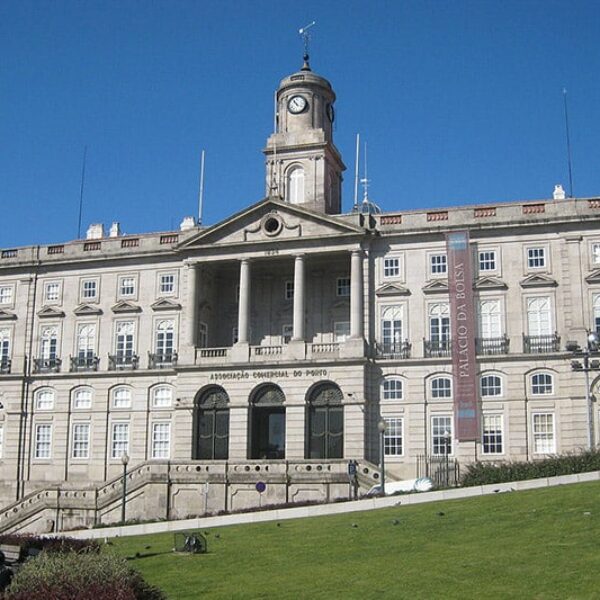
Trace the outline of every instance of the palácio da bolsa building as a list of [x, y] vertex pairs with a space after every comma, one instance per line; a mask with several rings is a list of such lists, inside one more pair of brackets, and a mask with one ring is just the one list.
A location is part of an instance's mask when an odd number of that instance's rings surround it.
[[586, 373], [571, 370], [572, 349], [586, 346], [587, 334], [600, 325], [600, 198], [566, 199], [558, 186], [553, 197], [537, 201], [382, 213], [369, 203], [342, 215], [341, 182], [345, 167], [332, 136], [335, 96], [331, 84], [305, 65], [281, 81], [277, 94], [277, 129], [266, 142], [266, 198], [212, 227], [198, 227], [193, 219], [184, 220], [179, 231], [123, 236], [115, 223], [105, 235], [102, 226], [91, 226], [85, 239], [52, 245], [2, 249], [0, 268], [0, 530], [45, 531], [121, 520], [123, 459], [126, 455], [127, 518], [175, 518], [269, 504], [348, 497], [348, 461], [357, 460], [360, 487], [365, 490], [377, 482], [382, 417], [387, 480], [413, 478], [435, 470], [447, 457], [463, 466], [473, 461], [534, 460], [596, 444], [600, 415], [586, 393]]

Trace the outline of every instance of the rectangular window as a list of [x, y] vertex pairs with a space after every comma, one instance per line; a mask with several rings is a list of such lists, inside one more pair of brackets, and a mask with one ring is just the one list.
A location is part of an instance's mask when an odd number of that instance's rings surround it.
[[134, 345], [135, 341], [134, 336], [135, 327], [134, 322], [130, 321], [124, 322], [117, 323], [116, 334], [116, 354], [119, 359], [126, 359], [131, 358], [134, 354]]
[[351, 282], [349, 277], [339, 277], [336, 281], [336, 295], [339, 297], [346, 297], [350, 296]]
[[593, 243], [591, 247], [591, 261], [593, 265], [600, 265], [600, 243]]
[[384, 420], [386, 424], [386, 429], [384, 433], [384, 451], [386, 456], [399, 456], [403, 455], [403, 419], [394, 417], [392, 418], [385, 418]]
[[159, 295], [166, 296], [173, 295], [175, 291], [175, 275], [172, 273], [165, 274], [159, 274]]
[[93, 279], [89, 279], [87, 280], [83, 280], [81, 284], [81, 296], [82, 300], [86, 301], [97, 300], [97, 280]]
[[5, 328], [0, 330], [0, 372], [3, 368], [7, 368], [8, 362], [10, 360], [11, 352], [11, 329]]
[[170, 423], [153, 423], [152, 428], [152, 458], [157, 459], [167, 459], [170, 455]]
[[4, 285], [5, 286], [0, 286], [0, 305], [11, 305], [13, 302], [14, 289], [12, 285], [8, 286]]
[[291, 340], [293, 336], [293, 325], [291, 324], [284, 324], [282, 328], [282, 341], [284, 344], [288, 344]]
[[431, 422], [432, 446], [432, 452], [433, 456], [441, 456], [452, 455], [453, 453], [452, 417], [448, 416], [433, 416]]
[[286, 300], [292, 300], [294, 295], [294, 282], [292, 281], [285, 281], [284, 295]]
[[495, 271], [497, 267], [496, 266], [496, 251], [494, 250], [479, 251], [479, 272], [490, 271]]
[[200, 322], [199, 324], [198, 343], [198, 347], [203, 348], [208, 348], [208, 325], [204, 322]]
[[534, 449], [534, 453], [539, 454], [553, 454], [556, 450], [554, 426], [554, 413], [538, 413], [533, 415], [533, 427]]
[[502, 415], [484, 415], [483, 418], [482, 438], [483, 454], [503, 454], [503, 440]]
[[347, 340], [350, 336], [350, 321], [343, 321], [339, 322], [334, 322], [334, 338], [335, 342], [343, 342]]
[[482, 338], [487, 339], [499, 338], [502, 334], [501, 319], [501, 306], [499, 300], [479, 300], [479, 307], [480, 329], [480, 334]]
[[52, 428], [52, 424], [37, 424], [35, 431], [35, 459], [47, 459], [51, 458], [51, 448]]
[[400, 257], [385, 257], [383, 264], [383, 278], [396, 278], [400, 277], [401, 273], [400, 268]]
[[120, 459], [124, 454], [128, 454], [129, 448], [129, 423], [114, 423], [112, 429], [111, 459]]
[[546, 262], [545, 247], [532, 247], [527, 249], [527, 264], [528, 268], [533, 269], [543, 268], [546, 267]]
[[72, 458], [79, 459], [85, 459], [89, 458], [90, 432], [90, 423], [73, 423], [72, 446]]
[[44, 297], [44, 301], [47, 303], [55, 302], [59, 301], [60, 297], [60, 282], [49, 282], [45, 284]]
[[430, 255], [430, 275], [442, 275], [447, 273], [447, 257], [445, 253], [441, 254], [434, 254]]
[[121, 277], [119, 281], [119, 295], [122, 297], [131, 297], [135, 296], [135, 285], [136, 281], [134, 277], [126, 276], [128, 277]]

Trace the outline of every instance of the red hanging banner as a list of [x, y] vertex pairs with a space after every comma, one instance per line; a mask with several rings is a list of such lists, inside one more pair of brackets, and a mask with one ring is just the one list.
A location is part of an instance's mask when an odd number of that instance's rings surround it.
[[451, 325], [454, 393], [454, 408], [455, 438], [459, 441], [480, 440], [480, 416], [477, 385], [477, 373], [475, 339], [476, 335], [472, 269], [468, 230], [446, 234], [449, 276], [450, 312]]

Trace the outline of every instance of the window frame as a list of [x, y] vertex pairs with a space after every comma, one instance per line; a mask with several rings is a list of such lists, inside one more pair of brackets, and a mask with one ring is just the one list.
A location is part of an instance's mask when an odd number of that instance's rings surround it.
[[[489, 456], [504, 455], [504, 444], [505, 440], [504, 427], [504, 417], [502, 413], [484, 413], [482, 416], [481, 447], [482, 455]], [[499, 434], [497, 429], [493, 432], [487, 434], [488, 438], [486, 442], [486, 419], [498, 419], [499, 425]], [[491, 432], [491, 425], [489, 429]]]
[[[454, 433], [453, 418], [451, 414], [438, 414], [430, 416], [431, 450], [431, 455], [437, 457], [454, 456]], [[441, 434], [435, 431], [440, 427], [434, 424], [434, 420], [440, 420], [443, 419], [447, 422], [448, 426], [444, 426]], [[440, 440], [445, 440], [443, 433], [448, 430], [450, 437], [449, 451], [446, 453], [446, 448], [445, 441], [441, 442]], [[445, 448], [444, 451], [440, 452], [441, 447]]]
[[[177, 271], [160, 271], [157, 273], [156, 294], [156, 298], [176, 297], [178, 292], [177, 285]], [[163, 291], [163, 277], [172, 277], [171, 291]]]
[[[496, 398], [503, 397], [504, 390], [503, 379], [499, 374], [495, 373], [485, 373], [480, 376], [479, 390], [481, 398]], [[487, 390], [498, 389], [498, 393], [484, 393], [484, 382], [492, 378], [496, 379], [499, 384], [498, 386], [490, 385], [487, 386]]]
[[397, 375], [387, 375], [382, 380], [380, 386], [380, 402], [395, 402], [404, 400], [404, 389], [405, 387], [403, 378]]
[[[52, 446], [53, 430], [52, 423], [46, 422], [35, 423], [34, 436], [34, 460], [52, 460]], [[48, 432], [47, 439], [41, 439], [40, 431], [43, 429]], [[41, 445], [44, 444], [43, 448], [47, 448], [47, 453], [41, 453]]]
[[[477, 267], [478, 273], [489, 274], [496, 274], [500, 271], [499, 264], [499, 252], [497, 248], [479, 248], [477, 251]], [[493, 267], [488, 265], [493, 264]], [[486, 255], [493, 255], [491, 256], [484, 256]], [[481, 265], [486, 265], [485, 267]]]
[[[91, 425], [89, 421], [74, 421], [72, 425], [71, 442], [71, 459], [79, 461], [89, 460], [90, 456]], [[77, 429], [82, 427], [86, 429], [87, 433], [84, 441], [76, 439], [76, 435]], [[79, 448], [83, 447], [85, 450], [85, 455], [76, 455], [79, 443]]]
[[[159, 421], [153, 421], [151, 425], [150, 438], [150, 455], [152, 460], [168, 460], [171, 456], [171, 422], [161, 420]], [[157, 440], [156, 435], [156, 430], [162, 426], [166, 426], [167, 432], [166, 440]], [[158, 455], [156, 443], [166, 444], [166, 451], [165, 455]]]
[[[443, 374], [439, 374], [433, 376], [429, 378], [429, 386], [428, 384], [430, 398], [433, 400], [444, 400], [453, 398], [453, 385], [452, 376]], [[442, 380], [449, 382], [449, 385], [444, 387], [443, 389], [440, 387], [434, 390], [434, 382]]]
[[[78, 411], [91, 410], [93, 403], [93, 388], [90, 386], [79, 386], [72, 391], [71, 397], [72, 411]], [[89, 392], [89, 401], [84, 404], [78, 404], [78, 395], [84, 392]]]
[[336, 297], [350, 297], [351, 293], [351, 280], [350, 276], [341, 276], [336, 278]]
[[[87, 277], [80, 279], [80, 289], [79, 294], [81, 303], [95, 303], [99, 302], [100, 296], [100, 279], [97, 277]], [[93, 284], [94, 294], [93, 296], [86, 295], [86, 284]]]
[[[172, 385], [166, 384], [160, 384], [153, 386], [151, 392], [151, 405], [153, 409], [167, 409], [173, 407], [173, 398], [174, 390]], [[158, 401], [159, 391], [163, 390], [168, 390], [169, 392], [168, 402]]]
[[[44, 282], [43, 301], [44, 305], [59, 305], [62, 300], [62, 281], [58, 280], [49, 280]], [[50, 286], [56, 286], [56, 297], [50, 298], [49, 295], [49, 290]]]
[[[137, 300], [138, 294], [138, 289], [139, 285], [137, 272], [134, 274], [122, 274], [118, 276], [117, 283], [117, 299], [133, 300]], [[131, 287], [131, 292], [124, 293], [127, 286], [127, 290]], [[126, 285], [125, 282], [131, 281], [131, 283]]]
[[294, 281], [292, 280], [285, 280], [284, 283], [284, 299], [287, 301], [292, 301], [294, 297]]
[[[109, 454], [111, 460], [121, 460], [122, 456], [125, 454], [129, 455], [130, 445], [130, 433], [131, 429], [129, 421], [113, 421], [111, 424], [111, 430]], [[116, 437], [117, 428], [119, 428], [123, 426], [126, 435], [124, 440], [117, 440]], [[123, 450], [119, 453], [115, 452], [117, 447]]]
[[386, 424], [386, 428], [383, 435], [384, 449], [384, 453], [387, 458], [404, 457], [404, 417], [400, 416], [382, 416], [383, 419]]
[[[533, 245], [527, 245], [524, 250], [525, 252], [525, 259], [526, 271], [532, 271], [536, 272], [549, 270], [549, 250], [547, 244], [535, 244]], [[541, 264], [533, 264], [538, 261]]]
[[[14, 307], [15, 301], [16, 287], [14, 283], [0, 283], [0, 306], [7, 307]], [[10, 296], [7, 300], [3, 300], [3, 290], [10, 290], [9, 296]]]
[[[34, 393], [34, 401], [35, 411], [40, 412], [53, 411], [55, 407], [56, 403], [56, 391], [50, 387], [47, 386], [36, 389]], [[40, 396], [47, 394], [50, 396], [50, 400], [43, 403]]]
[[[381, 267], [381, 276], [382, 280], [403, 280], [404, 276], [404, 257], [402, 253], [392, 252], [382, 256]], [[388, 261], [396, 264], [386, 264]]]
[[[529, 389], [532, 397], [544, 397], [553, 396], [555, 393], [555, 375], [546, 371], [541, 371], [529, 374]], [[550, 384], [546, 383], [534, 382], [534, 379], [542, 377], [549, 378]], [[543, 388], [549, 388], [549, 391], [539, 391]]]
[[[133, 393], [132, 388], [126, 385], [117, 385], [110, 390], [111, 402], [111, 408], [114, 410], [131, 410], [133, 403]], [[128, 398], [126, 401], [123, 399], [117, 399], [117, 392], [127, 392]]]
[[[532, 443], [533, 444], [532, 453], [538, 455], [543, 455], [556, 454], [557, 444], [556, 433], [557, 433], [555, 413], [550, 411], [537, 411], [537, 410], [531, 413]], [[544, 436], [548, 436], [548, 431], [542, 431], [536, 430], [536, 417], [551, 417], [550, 421], [551, 425], [551, 438], [544, 438]], [[540, 449], [541, 444], [548, 444], [548, 440], [550, 440], [550, 450]]]
[[[427, 252], [427, 271], [429, 278], [435, 279], [436, 278], [444, 278], [448, 277], [448, 256], [446, 251]], [[435, 264], [436, 259], [443, 259], [441, 260]]]

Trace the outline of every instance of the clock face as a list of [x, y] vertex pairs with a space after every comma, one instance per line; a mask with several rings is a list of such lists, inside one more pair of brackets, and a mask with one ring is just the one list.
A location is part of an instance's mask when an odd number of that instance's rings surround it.
[[307, 100], [303, 96], [297, 95], [291, 98], [288, 102], [288, 110], [293, 114], [298, 114], [302, 112], [307, 108], [308, 104]]

